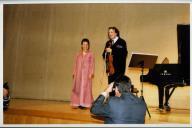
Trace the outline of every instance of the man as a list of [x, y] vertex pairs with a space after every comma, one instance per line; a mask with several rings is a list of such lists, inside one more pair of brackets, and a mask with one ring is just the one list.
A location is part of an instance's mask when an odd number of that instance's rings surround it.
[[[104, 92], [96, 99], [91, 108], [91, 113], [96, 115], [99, 116], [105, 117], [105, 123], [108, 124], [143, 124], [145, 119], [146, 107], [144, 101], [139, 98], [131, 93], [130, 91], [131, 87], [130, 79], [126, 76], [123, 76], [118, 80], [114, 82], [112, 82]], [[117, 86], [114, 88], [115, 90], [115, 96], [110, 96], [109, 95], [110, 91], [111, 93], [113, 89], [113, 83], [114, 84]], [[109, 96], [109, 99], [107, 100], [105, 99]]]
[[113, 58], [113, 62], [112, 62], [114, 69], [114, 73], [109, 73], [108, 78], [108, 82], [109, 84], [119, 77], [120, 75], [124, 75], [125, 73], [126, 60], [127, 54], [127, 46], [125, 40], [123, 40], [120, 36], [119, 30], [115, 27], [109, 27], [108, 30], [108, 36], [109, 40], [107, 41], [102, 55], [104, 56], [102, 57], [106, 60], [106, 64], [108, 64], [108, 60], [109, 54], [111, 54]]
[[7, 82], [3, 84], [3, 109], [5, 112], [8, 108], [10, 100], [9, 91], [9, 89], [8, 82]]

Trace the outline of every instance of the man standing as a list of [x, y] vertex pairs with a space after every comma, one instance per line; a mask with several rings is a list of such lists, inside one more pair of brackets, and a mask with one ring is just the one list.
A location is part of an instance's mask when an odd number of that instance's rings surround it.
[[115, 80], [120, 76], [124, 75], [125, 73], [126, 60], [127, 54], [127, 46], [125, 40], [123, 40], [120, 36], [119, 30], [115, 27], [109, 27], [108, 30], [108, 36], [109, 40], [107, 41], [102, 55], [104, 56], [102, 57], [106, 60], [106, 64], [108, 68], [109, 60], [109, 55], [111, 55], [113, 59], [111, 60], [113, 60], [112, 64], [113, 64], [114, 69], [112, 73], [108, 73], [108, 82], [109, 84]]

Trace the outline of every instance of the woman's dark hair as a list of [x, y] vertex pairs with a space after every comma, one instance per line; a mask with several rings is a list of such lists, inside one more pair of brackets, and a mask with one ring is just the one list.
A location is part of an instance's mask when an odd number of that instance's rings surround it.
[[87, 42], [88, 44], [88, 50], [90, 48], [90, 44], [89, 39], [85, 38], [83, 38], [81, 42], [81, 46], [83, 43], [83, 42]]
[[113, 29], [119, 38], [120, 34], [119, 30], [115, 27], [109, 27], [108, 30]]

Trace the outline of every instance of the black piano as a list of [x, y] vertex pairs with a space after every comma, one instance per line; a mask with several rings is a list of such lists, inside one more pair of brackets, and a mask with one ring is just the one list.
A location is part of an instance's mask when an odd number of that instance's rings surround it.
[[[190, 26], [188, 25], [177, 25], [178, 48], [178, 64], [157, 64], [151, 69], [149, 71], [147, 75], [140, 76], [141, 80], [143, 76], [143, 82], [149, 82], [158, 86], [159, 100], [159, 109], [162, 110], [165, 108], [166, 111], [170, 111], [169, 100], [174, 91], [177, 87], [182, 87], [191, 85], [190, 84]], [[163, 102], [164, 96], [165, 93], [165, 102]], [[171, 92], [170, 90], [171, 88]]]

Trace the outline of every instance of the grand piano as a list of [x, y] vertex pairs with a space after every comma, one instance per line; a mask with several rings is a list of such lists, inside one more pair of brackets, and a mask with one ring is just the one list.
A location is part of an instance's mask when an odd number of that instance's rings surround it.
[[[177, 25], [177, 30], [178, 50], [178, 63], [176, 64], [155, 64], [155, 66], [151, 69], [149, 71], [147, 75], [142, 75], [139, 77], [143, 79], [143, 82], [149, 82], [158, 86], [159, 100], [159, 110], [163, 111], [164, 107], [166, 111], [170, 111], [169, 100], [174, 91], [177, 87], [182, 87], [191, 85], [190, 84], [190, 25]], [[165, 102], [163, 102], [164, 96], [165, 93]]]

